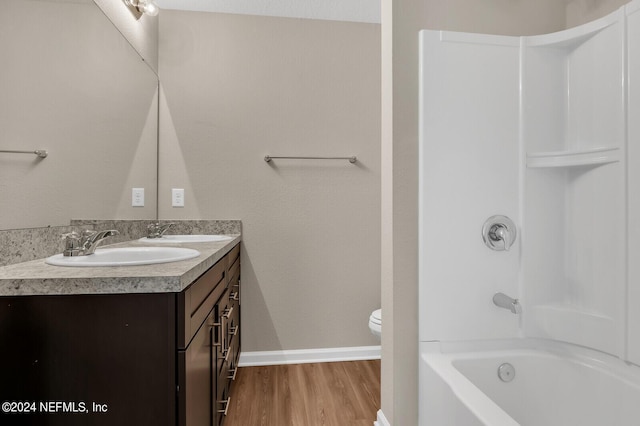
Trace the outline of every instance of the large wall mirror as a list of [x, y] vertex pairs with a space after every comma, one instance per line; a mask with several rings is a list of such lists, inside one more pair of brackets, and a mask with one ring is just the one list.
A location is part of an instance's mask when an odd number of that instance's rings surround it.
[[[70, 224], [69, 219], [152, 219], [156, 217], [157, 203], [158, 78], [99, 8], [92, 0], [0, 0], [0, 150], [48, 150], [48, 157], [42, 158], [28, 154], [0, 153], [0, 230]], [[132, 207], [131, 188], [145, 188], [145, 207]]]

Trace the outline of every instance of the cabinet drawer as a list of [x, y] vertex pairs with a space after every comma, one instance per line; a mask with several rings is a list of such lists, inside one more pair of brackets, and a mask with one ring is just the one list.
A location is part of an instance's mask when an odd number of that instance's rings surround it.
[[217, 416], [215, 416], [216, 421], [215, 425], [222, 425], [226, 416], [226, 412], [230, 399], [231, 386], [236, 376], [239, 353], [239, 335], [235, 336], [230, 336], [230, 344], [227, 349], [225, 358], [220, 358], [219, 363], [221, 366], [218, 373], [216, 391], [216, 406]]
[[236, 335], [232, 340], [230, 348], [230, 353], [228, 359], [229, 370], [228, 371], [228, 377], [231, 381], [235, 380], [239, 358], [240, 352], [240, 335]]
[[226, 264], [225, 259], [222, 259], [200, 277], [183, 292], [180, 293], [178, 299], [178, 347], [182, 349], [186, 348], [196, 332], [226, 288]]
[[215, 356], [216, 362], [216, 374], [219, 375], [225, 360], [228, 356], [227, 355], [230, 342], [227, 331], [233, 315], [233, 310], [229, 300], [229, 293], [225, 292], [216, 305], [214, 311], [215, 316], [214, 337]]
[[240, 333], [240, 308], [239, 304], [237, 300], [230, 300], [230, 305], [232, 308], [231, 317], [227, 327], [228, 341], [231, 342], [239, 339]]
[[229, 407], [230, 401], [228, 381], [221, 377], [218, 381], [219, 385], [216, 394], [216, 399], [214, 402], [214, 425], [219, 426], [223, 425]]
[[240, 304], [240, 286], [239, 267], [231, 278], [228, 283], [229, 291], [229, 298], [232, 303]]
[[237, 273], [239, 273], [240, 261], [240, 244], [237, 244], [227, 255], [227, 262], [228, 278], [230, 279]]
[[228, 282], [231, 284], [235, 282], [239, 279], [240, 271], [240, 263], [239, 258], [228, 270]]
[[[230, 377], [234, 374], [230, 369], [232, 358], [234, 354], [228, 334], [224, 332], [225, 336], [224, 338], [225, 342], [225, 349], [223, 353], [218, 352], [217, 357], [216, 364], [217, 380], [216, 380], [214, 418], [215, 420], [214, 424], [218, 425], [222, 425], [226, 416], [227, 411], [230, 399]], [[228, 326], [224, 325], [224, 330], [226, 330]], [[230, 317], [226, 322], [231, 320]]]
[[234, 300], [239, 306], [240, 302], [240, 275], [241, 271], [240, 264], [240, 256], [238, 256], [235, 262], [229, 267], [227, 275], [228, 277], [228, 284], [230, 293], [229, 297], [233, 303]]

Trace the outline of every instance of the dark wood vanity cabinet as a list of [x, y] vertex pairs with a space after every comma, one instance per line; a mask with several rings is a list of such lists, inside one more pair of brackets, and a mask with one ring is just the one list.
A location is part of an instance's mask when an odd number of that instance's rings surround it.
[[181, 369], [178, 395], [179, 411], [178, 426], [222, 425], [228, 409], [230, 388], [235, 376], [239, 353], [240, 330], [239, 323], [239, 296], [240, 246], [236, 245], [225, 257], [191, 285], [188, 289], [180, 294], [178, 300], [178, 320], [183, 322], [178, 327], [178, 364]]
[[62, 426], [160, 426], [219, 426], [223, 424], [240, 351], [240, 248], [239, 244], [182, 292], [174, 293], [14, 296], [0, 296], [0, 424]]

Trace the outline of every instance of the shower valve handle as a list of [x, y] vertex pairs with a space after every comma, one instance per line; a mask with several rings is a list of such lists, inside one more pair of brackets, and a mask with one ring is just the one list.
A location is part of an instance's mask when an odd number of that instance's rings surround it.
[[489, 218], [484, 224], [482, 230], [482, 234], [485, 245], [493, 250], [500, 251], [509, 251], [515, 241], [517, 232], [514, 222], [506, 216], [496, 215]]

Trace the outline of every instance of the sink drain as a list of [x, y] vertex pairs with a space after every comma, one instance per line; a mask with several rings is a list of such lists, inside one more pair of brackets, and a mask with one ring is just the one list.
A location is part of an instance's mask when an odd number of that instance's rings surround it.
[[498, 376], [502, 382], [509, 382], [513, 380], [515, 376], [515, 368], [509, 363], [502, 363], [498, 368]]

